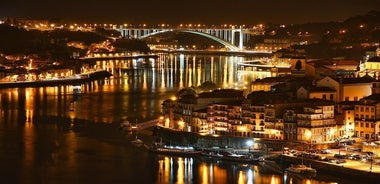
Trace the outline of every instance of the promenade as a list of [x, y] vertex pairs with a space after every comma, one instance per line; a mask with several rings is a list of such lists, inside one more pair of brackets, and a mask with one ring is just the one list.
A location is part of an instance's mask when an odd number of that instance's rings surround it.
[[[358, 179], [358, 178], [363, 179], [363, 183], [375, 183], [380, 177], [380, 165], [373, 162], [371, 165], [370, 161], [360, 161], [345, 159], [346, 163], [334, 163], [312, 159], [299, 157], [285, 154], [281, 154], [278, 159], [282, 162], [297, 164], [304, 163], [305, 165], [309, 165], [317, 170], [318, 173], [326, 173], [330, 174], [339, 175], [343, 177], [353, 178]], [[332, 158], [334, 154], [327, 154], [326, 157]]]

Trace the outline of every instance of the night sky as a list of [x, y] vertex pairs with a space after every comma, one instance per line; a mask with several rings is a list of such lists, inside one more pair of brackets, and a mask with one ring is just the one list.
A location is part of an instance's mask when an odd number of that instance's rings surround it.
[[380, 11], [380, 0], [185, 0], [107, 0], [0, 0], [0, 17], [56, 18], [61, 18], [66, 21], [72, 21], [86, 23], [141, 23], [154, 24], [158, 23], [177, 24], [181, 23], [222, 24], [246, 24], [248, 25], [260, 23], [278, 23], [282, 24], [315, 22], [342, 21], [352, 16], [361, 15], [373, 10]]

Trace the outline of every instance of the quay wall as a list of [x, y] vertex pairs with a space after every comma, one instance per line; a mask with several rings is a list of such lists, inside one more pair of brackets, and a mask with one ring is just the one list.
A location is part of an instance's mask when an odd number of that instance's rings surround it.
[[225, 136], [205, 135], [201, 135], [197, 133], [192, 132], [180, 131], [166, 128], [162, 127], [157, 127], [156, 132], [157, 136], [161, 137], [164, 143], [174, 145], [190, 146], [206, 148], [216, 147], [225, 148], [248, 149], [247, 140], [253, 140], [253, 144], [251, 148], [253, 150], [258, 149], [256, 150], [277, 151], [281, 151], [285, 147], [290, 147], [294, 148], [298, 146], [299, 147], [303, 147], [302, 143], [292, 142], [281, 140], [275, 140], [259, 138], [245, 137], [231, 136], [223, 135]]
[[[304, 157], [303, 162], [306, 165], [310, 165], [317, 170], [318, 173], [325, 173], [330, 174], [334, 173], [334, 175], [340, 175], [343, 177], [353, 178], [357, 179], [359, 178], [363, 178], [363, 183], [372, 183], [380, 179], [380, 173], [370, 172], [369, 170], [365, 171], [366, 170], [360, 170], [348, 167], [344, 167], [344, 165], [340, 165], [332, 164], [320, 161], [305, 158]], [[282, 155], [280, 155], [277, 159], [277, 161], [281, 162], [297, 164], [303, 163], [302, 162], [302, 158], [290, 156]]]

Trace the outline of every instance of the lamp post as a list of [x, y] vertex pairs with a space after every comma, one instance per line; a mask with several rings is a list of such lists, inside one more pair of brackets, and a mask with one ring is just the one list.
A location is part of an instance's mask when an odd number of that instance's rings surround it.
[[372, 167], [373, 161], [373, 157], [374, 156], [370, 155], [370, 172], [372, 172]]

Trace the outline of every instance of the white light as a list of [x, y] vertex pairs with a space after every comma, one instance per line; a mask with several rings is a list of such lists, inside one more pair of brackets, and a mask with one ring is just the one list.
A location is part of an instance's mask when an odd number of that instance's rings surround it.
[[246, 142], [247, 146], [251, 147], [253, 144], [253, 140], [247, 140]]

